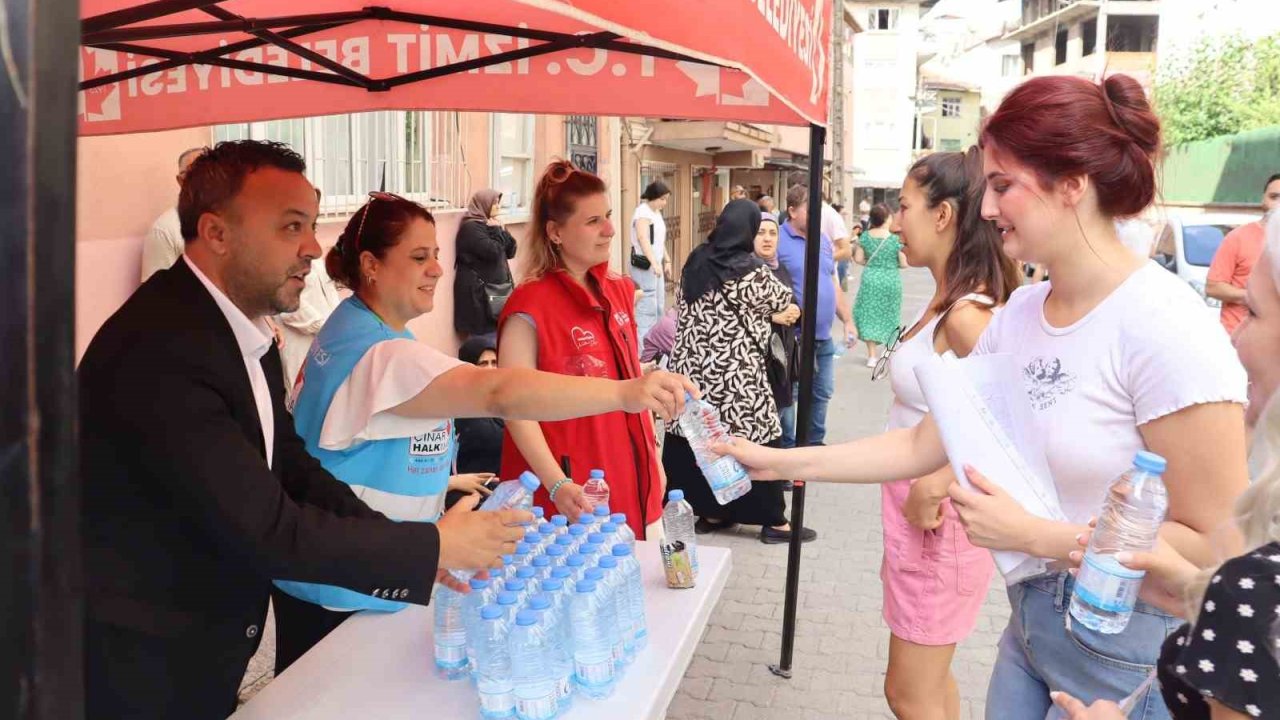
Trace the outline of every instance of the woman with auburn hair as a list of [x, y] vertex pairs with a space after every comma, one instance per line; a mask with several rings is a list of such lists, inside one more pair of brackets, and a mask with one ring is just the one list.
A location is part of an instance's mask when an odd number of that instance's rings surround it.
[[[499, 321], [499, 367], [530, 368], [567, 375], [622, 380], [642, 377], [635, 311], [635, 283], [608, 270], [615, 229], [604, 181], [564, 160], [550, 163], [537, 184], [529, 233], [524, 245], [528, 253], [527, 273], [505, 306]], [[631, 529], [643, 540], [646, 527], [660, 519], [664, 481], [651, 416], [612, 412], [561, 422], [507, 421], [503, 452], [502, 477], [512, 477], [531, 469], [544, 483], [534, 500], [549, 513], [562, 513], [574, 521], [592, 508], [581, 487], [591, 469], [603, 470], [611, 490], [610, 510], [625, 513]]]
[[[976, 468], [964, 470], [972, 489], [952, 483], [948, 494], [971, 543], [987, 549], [1017, 551], [1041, 560], [1041, 570], [1008, 586], [1012, 615], [1002, 637], [987, 696], [987, 718], [1042, 718], [1050, 710], [1050, 691], [1064, 691], [1084, 700], [1124, 697], [1141, 687], [1155, 666], [1162, 642], [1179, 623], [1161, 609], [1140, 601], [1124, 632], [1103, 634], [1066, 620], [1074, 580], [1065, 570], [1076, 539], [1099, 509], [1112, 480], [1130, 467], [1136, 453], [1146, 449], [1167, 458], [1168, 514], [1159, 536], [1197, 565], [1215, 561], [1208, 535], [1229, 519], [1232, 503], [1249, 484], [1245, 456], [1246, 376], [1230, 345], [1193, 290], [1158, 266], [1135, 256], [1116, 237], [1115, 219], [1137, 215], [1153, 201], [1155, 190], [1154, 158], [1160, 150], [1160, 125], [1137, 81], [1117, 74], [1098, 84], [1079, 77], [1034, 77], [1011, 92], [988, 121], [981, 138], [987, 187], [981, 213], [998, 227], [1006, 255], [1046, 265], [1053, 280], [1018, 289], [977, 342], [971, 355], [1009, 354], [1018, 365], [1033, 409], [1028, 435], [1041, 442], [1065, 520], [1051, 520], [1032, 515]], [[747, 465], [758, 479], [804, 478], [813, 481], [877, 483], [930, 474], [946, 464], [946, 453], [933, 417], [927, 414], [917, 425], [837, 446], [781, 450], [756, 446], [741, 439], [719, 448]], [[1140, 692], [1134, 717], [1168, 718], [1156, 690]]]

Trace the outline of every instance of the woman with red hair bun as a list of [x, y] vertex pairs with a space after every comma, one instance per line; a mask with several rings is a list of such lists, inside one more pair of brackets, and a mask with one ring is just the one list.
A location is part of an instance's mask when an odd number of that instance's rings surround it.
[[[981, 214], [1000, 231], [1004, 251], [1013, 258], [1047, 266], [1051, 281], [1018, 289], [991, 322], [970, 356], [998, 353], [1013, 355], [1033, 409], [1028, 435], [1042, 444], [1065, 520], [1049, 520], [1031, 514], [977, 469], [965, 469], [973, 490], [954, 483], [948, 493], [972, 544], [994, 550], [1018, 551], [1041, 561], [1029, 576], [1009, 578], [1010, 620], [1001, 640], [987, 698], [987, 718], [1042, 718], [1051, 707], [1050, 691], [1064, 691], [1087, 702], [1124, 697], [1138, 689], [1154, 669], [1163, 639], [1181, 623], [1141, 600], [1123, 632], [1104, 635], [1067, 616], [1075, 579], [1065, 571], [1076, 538], [1099, 511], [1113, 479], [1128, 469], [1138, 451], [1149, 450], [1166, 458], [1169, 510], [1159, 536], [1193, 562], [1206, 566], [1221, 557], [1208, 537], [1230, 520], [1233, 500], [1247, 487], [1244, 410], [1247, 380], [1227, 338], [1193, 290], [1166, 271], [1129, 251], [1117, 237], [1114, 220], [1138, 214], [1153, 202], [1160, 127], [1139, 84], [1119, 74], [1099, 84], [1075, 77], [1034, 77], [1011, 92], [988, 121], [980, 138], [987, 186]], [[757, 479], [801, 477], [811, 481], [880, 482], [927, 475], [947, 463], [935, 420], [926, 415], [918, 425], [841, 445], [784, 450], [758, 447], [739, 439], [723, 449], [752, 469]], [[1157, 691], [1141, 692], [1132, 717], [1169, 718]]]

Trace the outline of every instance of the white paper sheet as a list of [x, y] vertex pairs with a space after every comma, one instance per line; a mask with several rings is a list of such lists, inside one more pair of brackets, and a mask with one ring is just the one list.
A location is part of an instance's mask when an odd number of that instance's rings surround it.
[[[1030, 513], [1047, 519], [1064, 520], [1042, 445], [1032, 429], [1032, 412], [1014, 357], [1008, 354], [993, 354], [967, 358], [937, 357], [918, 365], [916, 373], [931, 413], [938, 427], [953, 471], [963, 486], [971, 487], [963, 471], [965, 464], [974, 467], [1005, 490]], [[1047, 560], [1012, 551], [995, 551], [993, 557], [1007, 584], [1011, 585], [1026, 578], [1047, 571]]]

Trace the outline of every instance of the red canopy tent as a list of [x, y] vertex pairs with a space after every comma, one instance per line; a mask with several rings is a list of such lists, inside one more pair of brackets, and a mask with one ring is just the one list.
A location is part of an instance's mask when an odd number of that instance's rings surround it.
[[[81, 716], [79, 554], [74, 371], [74, 274], [67, 271], [74, 254], [75, 134], [99, 135], [382, 109], [442, 109], [738, 120], [810, 126], [810, 227], [819, 227], [821, 170], [828, 104], [832, 9], [824, 0], [390, 0], [380, 7], [339, 0], [291, 3], [268, 0], [159, 0], [142, 4], [110, 0], [82, 0], [78, 16], [81, 41], [74, 56], [66, 38], [75, 32], [75, 4], [64, 0], [0, 0], [0, 94], [0, 148], [11, 161], [0, 172], [0, 205], [9, 221], [0, 227], [0, 258], [22, 278], [0, 289], [0, 299], [14, 311], [0, 327], [0, 385], [7, 389], [0, 407], [0, 461], [6, 468], [0, 502], [0, 542], [13, 550], [0, 591], [0, 641], [22, 660], [0, 675], [0, 695], [16, 717], [72, 719]], [[790, 676], [800, 546], [797, 534], [790, 551], [782, 659], [775, 671]], [[802, 444], [811, 408], [814, 327], [804, 326], [798, 434]], [[818, 242], [808, 248], [804, 316], [815, 317]], [[804, 489], [796, 483], [792, 523], [803, 526]]]

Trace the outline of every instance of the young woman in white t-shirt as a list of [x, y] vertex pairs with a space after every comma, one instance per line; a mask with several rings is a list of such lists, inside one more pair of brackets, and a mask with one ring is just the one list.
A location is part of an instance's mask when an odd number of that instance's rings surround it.
[[[1008, 587], [1012, 616], [1002, 638], [987, 698], [987, 718], [1043, 718], [1050, 707], [1050, 691], [1065, 691], [1086, 701], [1127, 696], [1148, 677], [1163, 641], [1179, 621], [1141, 601], [1124, 632], [1108, 636], [1065, 621], [1073, 582], [1065, 569], [1076, 538], [1099, 509], [1111, 480], [1128, 468], [1136, 452], [1148, 448], [1168, 459], [1169, 512], [1160, 537], [1201, 566], [1216, 561], [1208, 536], [1229, 520], [1233, 501], [1247, 486], [1244, 417], [1246, 377], [1228, 341], [1192, 289], [1158, 266], [1136, 257], [1117, 239], [1114, 219], [1138, 214], [1154, 200], [1154, 158], [1160, 146], [1159, 124], [1136, 80], [1118, 74], [1099, 85], [1077, 77], [1035, 77], [1009, 93], [981, 135], [987, 184], [982, 215], [998, 225], [1007, 255], [1047, 266], [1052, 281], [1019, 289], [982, 335], [972, 355], [1003, 353], [1014, 355], [1033, 407], [1033, 433], [1042, 441], [1066, 522], [1033, 516], [976, 469], [965, 470], [974, 491], [953, 484], [948, 492], [972, 543], [989, 549], [1018, 551], [1050, 561], [1049, 571]], [[946, 464], [945, 450], [931, 415], [916, 426], [837, 446], [776, 450], [738, 440], [721, 448], [751, 468], [756, 479], [801, 478], [812, 481], [877, 483], [927, 475]], [[1168, 718], [1157, 692], [1145, 692], [1134, 717]]]
[[665, 312], [665, 283], [671, 273], [671, 261], [666, 255], [666, 227], [662, 212], [670, 199], [670, 189], [660, 180], [649, 183], [642, 195], [640, 203], [633, 214], [630, 239], [633, 259], [642, 257], [649, 263], [649, 268], [638, 267], [632, 262], [629, 267], [629, 273], [640, 293], [635, 306], [635, 317], [638, 328], [638, 336], [641, 343]]

